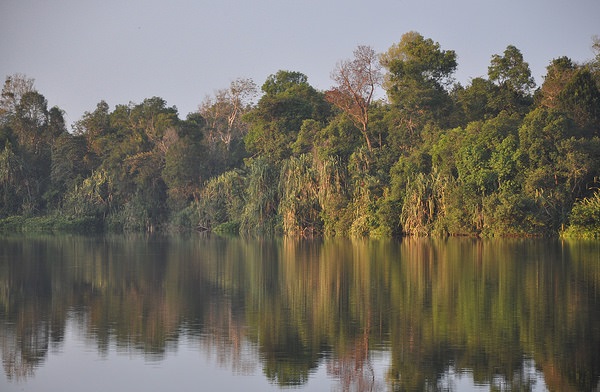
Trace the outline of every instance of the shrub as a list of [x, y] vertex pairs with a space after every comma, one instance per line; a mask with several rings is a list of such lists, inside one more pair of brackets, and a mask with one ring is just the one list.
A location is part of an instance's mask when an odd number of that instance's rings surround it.
[[568, 229], [562, 234], [568, 237], [595, 238], [600, 238], [600, 190], [597, 190], [591, 197], [583, 199], [575, 203], [569, 217], [570, 223]]

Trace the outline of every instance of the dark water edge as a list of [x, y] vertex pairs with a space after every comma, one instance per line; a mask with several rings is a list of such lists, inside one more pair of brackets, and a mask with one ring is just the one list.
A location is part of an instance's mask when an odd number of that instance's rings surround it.
[[583, 391], [598, 389], [600, 373], [600, 241], [579, 241], [552, 239], [405, 239], [398, 241], [311, 240], [226, 238], [196, 234], [177, 236], [80, 236], [76, 235], [8, 236], [0, 237], [0, 350], [3, 368], [0, 390], [100, 390], [147, 390], [221, 388], [232, 390], [304, 389], [309, 390], [486, 390], [495, 389]]

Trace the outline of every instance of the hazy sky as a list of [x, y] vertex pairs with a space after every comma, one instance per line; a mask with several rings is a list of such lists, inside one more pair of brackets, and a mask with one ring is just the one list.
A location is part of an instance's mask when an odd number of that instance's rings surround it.
[[19, 72], [35, 79], [37, 90], [46, 97], [50, 106], [58, 106], [66, 112], [66, 120], [69, 125], [80, 119], [85, 111], [93, 111], [100, 100], [105, 100], [111, 107], [155, 96], [163, 97], [170, 106], [177, 106], [181, 118], [194, 111], [206, 96], [228, 86], [237, 77], [251, 78], [260, 86], [268, 76], [282, 69], [302, 72], [308, 76], [310, 84], [322, 91], [331, 87], [330, 73], [339, 60], [350, 58], [357, 45], [370, 45], [378, 52], [384, 52], [406, 32], [413, 30], [440, 43], [443, 50], [455, 50], [458, 56], [457, 81], [467, 85], [472, 77], [486, 76], [491, 55], [502, 54], [507, 45], [514, 45], [521, 50], [539, 86], [546, 67], [554, 57], [567, 56], [580, 63], [592, 58], [592, 36], [600, 34], [600, 0], [250, 0], [144, 0], [0, 0], [0, 78]]

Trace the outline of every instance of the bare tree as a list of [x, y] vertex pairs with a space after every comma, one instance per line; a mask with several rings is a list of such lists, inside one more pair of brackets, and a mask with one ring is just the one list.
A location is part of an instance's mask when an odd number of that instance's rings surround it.
[[359, 45], [354, 51], [354, 58], [340, 62], [330, 76], [338, 85], [327, 92], [325, 96], [328, 101], [346, 113], [355, 124], [361, 131], [367, 144], [368, 149], [371, 150], [372, 146], [368, 133], [369, 113], [369, 107], [373, 99], [376, 89], [382, 82], [381, 66], [378, 60], [378, 56], [370, 46]]
[[216, 92], [214, 97], [207, 97], [199, 107], [199, 112], [206, 119], [209, 130], [208, 138], [212, 145], [219, 141], [224, 143], [228, 149], [231, 142], [235, 137], [241, 137], [245, 132], [245, 127], [240, 120], [242, 114], [248, 109], [257, 93], [257, 85], [250, 79], [239, 78], [231, 82], [229, 89], [221, 89]]
[[34, 79], [26, 77], [24, 74], [17, 73], [10, 76], [7, 76], [0, 96], [0, 118], [6, 121], [6, 116], [13, 115], [16, 113], [16, 109], [21, 100], [22, 97], [27, 93], [35, 91], [34, 84]]

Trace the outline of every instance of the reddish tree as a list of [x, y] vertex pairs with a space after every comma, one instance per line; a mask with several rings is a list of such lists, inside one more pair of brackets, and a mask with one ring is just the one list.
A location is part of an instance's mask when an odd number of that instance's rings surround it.
[[380, 85], [382, 80], [381, 69], [376, 53], [370, 46], [358, 46], [354, 51], [354, 58], [349, 60], [340, 61], [330, 76], [337, 84], [337, 86], [326, 92], [325, 97], [328, 101], [346, 113], [349, 117], [361, 131], [367, 144], [368, 150], [373, 149], [368, 134], [369, 112], [369, 107], [373, 99], [376, 88]]

